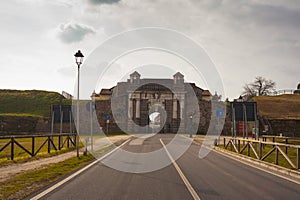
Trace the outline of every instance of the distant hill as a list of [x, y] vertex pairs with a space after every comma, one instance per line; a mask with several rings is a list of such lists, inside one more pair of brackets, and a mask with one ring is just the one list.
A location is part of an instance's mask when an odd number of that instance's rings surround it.
[[50, 117], [50, 108], [51, 104], [59, 104], [61, 99], [63, 104], [71, 104], [71, 100], [66, 99], [60, 94], [56, 92], [43, 91], [37, 90], [0, 90], [0, 115], [2, 115], [31, 116]]
[[296, 120], [300, 120], [300, 95], [287, 94], [276, 96], [261, 96], [255, 97], [251, 100], [257, 102], [258, 109], [259, 113], [257, 113], [261, 116], [265, 116], [269, 119], [285, 119]]

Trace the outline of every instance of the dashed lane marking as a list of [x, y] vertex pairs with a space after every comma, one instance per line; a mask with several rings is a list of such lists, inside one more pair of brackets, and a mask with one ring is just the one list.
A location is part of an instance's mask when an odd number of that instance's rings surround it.
[[167, 149], [165, 145], [161, 139], [160, 140], [160, 141], [164, 148], [167, 153], [168, 156], [172, 162], [172, 163], [177, 171], [182, 180], [192, 196], [194, 200], [200, 200], [200, 198], [188, 180], [185, 176], [180, 168]]

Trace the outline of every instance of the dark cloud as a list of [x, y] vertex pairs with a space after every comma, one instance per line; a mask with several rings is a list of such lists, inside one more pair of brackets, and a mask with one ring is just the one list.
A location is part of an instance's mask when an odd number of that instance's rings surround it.
[[91, 27], [84, 25], [76, 23], [68, 23], [66, 24], [62, 24], [59, 26], [59, 30], [57, 35], [60, 40], [65, 43], [69, 43], [78, 42], [84, 39], [84, 37], [88, 34], [94, 34], [96, 31]]
[[122, 0], [87, 0], [92, 4], [112, 4], [120, 2]]

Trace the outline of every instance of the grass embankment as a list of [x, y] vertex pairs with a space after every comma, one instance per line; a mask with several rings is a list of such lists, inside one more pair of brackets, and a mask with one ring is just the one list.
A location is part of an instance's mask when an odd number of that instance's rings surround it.
[[95, 159], [91, 154], [86, 156], [74, 157], [58, 163], [48, 165], [40, 169], [31, 170], [24, 173], [18, 175], [10, 179], [0, 183], [0, 199], [22, 199], [27, 196], [34, 192], [59, 179], [75, 170], [80, 168]]
[[51, 104], [59, 104], [61, 100], [63, 104], [72, 104], [71, 100], [66, 99], [56, 92], [43, 91], [37, 90], [0, 90], [0, 115], [19, 116], [29, 116], [50, 117], [50, 108]]
[[261, 96], [255, 97], [251, 100], [257, 102], [258, 110], [258, 114], [261, 116], [265, 116], [269, 119], [293, 120], [300, 120], [300, 95], [299, 95], [283, 94], [285, 95], [273, 96]]

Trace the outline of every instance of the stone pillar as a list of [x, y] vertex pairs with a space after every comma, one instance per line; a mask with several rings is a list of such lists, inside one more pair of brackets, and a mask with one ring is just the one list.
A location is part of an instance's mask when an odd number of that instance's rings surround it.
[[181, 121], [180, 122], [180, 126], [178, 131], [182, 133], [185, 132], [186, 132], [186, 124], [185, 120], [187, 119], [184, 119], [185, 117], [184, 113], [185, 109], [185, 103], [184, 94], [183, 94], [179, 96], [181, 97], [179, 99], [180, 103], [180, 117]]
[[128, 119], [131, 120], [133, 116], [133, 103], [132, 99], [129, 99], [128, 104]]
[[180, 99], [180, 118], [183, 119], [184, 117], [183, 113], [184, 115], [184, 110], [185, 104], [184, 106], [185, 101], [184, 103], [184, 99], [182, 96]]
[[177, 99], [173, 99], [173, 119], [177, 119], [177, 105], [178, 107], [177, 103]]
[[136, 118], [140, 118], [140, 99], [137, 99], [136, 102]]
[[133, 101], [131, 97], [131, 95], [129, 92], [128, 96], [129, 94], [128, 99], [128, 115], [127, 130], [129, 132], [131, 132], [133, 128], [133, 123], [132, 119], [133, 115]]

